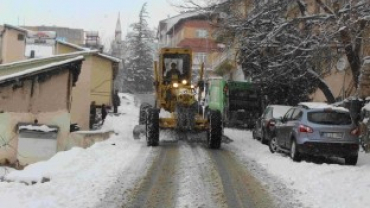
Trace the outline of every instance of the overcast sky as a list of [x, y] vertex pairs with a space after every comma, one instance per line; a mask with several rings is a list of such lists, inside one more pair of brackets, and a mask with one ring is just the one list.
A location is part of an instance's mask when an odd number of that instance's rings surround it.
[[52, 26], [53, 25], [74, 28], [78, 28], [86, 30], [98, 30], [104, 44], [110, 41], [114, 36], [114, 31], [119, 11], [120, 12], [122, 29], [124, 34], [127, 32], [127, 29], [130, 24], [138, 21], [138, 15], [143, 4], [147, 1], [148, 22], [151, 28], [157, 27], [160, 20], [165, 19], [169, 16], [173, 16], [178, 14], [179, 10], [171, 5], [182, 1], [180, 0], [62, 0], [0, 0], [0, 24], [23, 25], [33, 26], [38, 25]]

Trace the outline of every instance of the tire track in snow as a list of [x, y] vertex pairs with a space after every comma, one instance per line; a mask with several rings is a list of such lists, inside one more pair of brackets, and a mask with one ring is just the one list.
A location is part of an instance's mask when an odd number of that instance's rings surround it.
[[140, 207], [152, 208], [175, 207], [176, 200], [175, 200], [177, 189], [178, 191], [176, 177], [175, 177], [178, 173], [178, 159], [179, 155], [178, 146], [177, 142], [165, 142], [163, 141], [157, 149], [160, 151], [159, 155], [155, 158], [145, 177], [137, 185], [132, 192], [132, 197], [128, 200], [127, 204], [122, 205], [125, 208], [142, 208]]
[[217, 189], [214, 188], [215, 179], [212, 176], [211, 166], [211, 162], [208, 154], [204, 151], [202, 147], [202, 143], [192, 142], [194, 141], [180, 141], [180, 159], [179, 184], [179, 188], [177, 200], [177, 207], [186, 207], [193, 208], [191, 207], [204, 208], [213, 208], [218, 207], [213, 198], [218, 194]]
[[154, 159], [159, 153], [158, 149], [154, 148], [149, 148], [143, 144], [140, 149], [137, 153], [131, 160], [132, 160], [130, 164], [120, 171], [119, 175], [114, 177], [112, 184], [105, 192], [105, 197], [101, 201], [96, 207], [98, 208], [102, 207], [107, 208], [114, 208], [121, 207], [123, 202], [129, 200], [131, 193], [134, 189], [135, 184], [138, 183], [148, 170]]
[[[213, 161], [215, 167], [221, 179], [223, 188], [223, 193], [226, 200], [227, 207], [238, 208], [246, 207], [251, 208], [256, 207], [254, 208], [274, 207], [272, 200], [268, 194], [257, 180], [242, 166], [240, 162], [236, 160], [232, 153], [226, 150], [223, 149], [219, 150], [208, 150], [209, 154]], [[222, 201], [219, 203], [223, 203]]]

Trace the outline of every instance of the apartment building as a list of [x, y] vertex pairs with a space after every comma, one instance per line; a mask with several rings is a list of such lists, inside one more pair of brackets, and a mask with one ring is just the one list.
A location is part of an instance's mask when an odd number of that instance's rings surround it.
[[212, 19], [210, 13], [189, 12], [183, 13], [173, 17], [160, 21], [158, 28], [157, 36], [159, 40], [158, 44], [159, 48], [168, 47], [172, 47], [191, 48], [193, 52], [193, 67], [195, 74], [200, 69], [200, 65], [204, 62], [206, 71], [206, 76], [209, 76], [213, 74], [214, 64], [222, 49], [216, 42], [212, 35], [215, 28], [211, 23]]

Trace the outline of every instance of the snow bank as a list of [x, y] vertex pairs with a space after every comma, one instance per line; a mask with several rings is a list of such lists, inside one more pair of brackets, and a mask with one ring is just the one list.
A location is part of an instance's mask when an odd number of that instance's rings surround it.
[[19, 126], [19, 130], [29, 130], [36, 131], [47, 132], [58, 131], [58, 129], [56, 128], [52, 128], [45, 125], [37, 126], [29, 125], [25, 125], [23, 126]]
[[[0, 207], [14, 208], [41, 207], [55, 208], [70, 207], [94, 207], [107, 197], [107, 189], [115, 184], [118, 176], [125, 170], [132, 168], [134, 159], [140, 155], [140, 150], [144, 144], [143, 142], [132, 140], [132, 126], [137, 123], [137, 118], [138, 110], [134, 103], [133, 96], [126, 94], [119, 94], [123, 97], [119, 109], [120, 115], [116, 116], [111, 115], [107, 118], [103, 128], [117, 130], [118, 134], [105, 141], [97, 143], [87, 149], [77, 148], [72, 148], [71, 150], [60, 152], [47, 161], [39, 162], [28, 166], [23, 170], [5, 171], [4, 167], [1, 170], [5, 180], [14, 182], [0, 182]], [[44, 183], [39, 183], [43, 181], [47, 181]], [[26, 185], [34, 183], [33, 185]]]
[[306, 207], [315, 208], [341, 208], [350, 207], [355, 208], [370, 207], [370, 197], [368, 197], [368, 191], [370, 187], [370, 155], [360, 151], [358, 166], [351, 166], [341, 165], [345, 162], [341, 159], [333, 159], [328, 163], [315, 163], [303, 160], [299, 163], [294, 162], [285, 154], [276, 153], [272, 154], [266, 145], [262, 145], [259, 141], [252, 139], [251, 132], [226, 129], [225, 134], [235, 141], [229, 145], [242, 157], [254, 160], [262, 166], [270, 174], [276, 177], [289, 187], [295, 191], [295, 198], [302, 202]]

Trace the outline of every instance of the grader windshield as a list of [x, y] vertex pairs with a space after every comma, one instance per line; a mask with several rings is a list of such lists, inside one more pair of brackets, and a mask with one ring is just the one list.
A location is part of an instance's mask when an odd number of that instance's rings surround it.
[[189, 81], [191, 77], [191, 59], [190, 54], [164, 54], [163, 56], [163, 60], [162, 77], [164, 77], [164, 79], [169, 76], [168, 75], [169, 71], [173, 68], [175, 68], [179, 71], [180, 75], [179, 80], [184, 80], [185, 78], [188, 82]]

